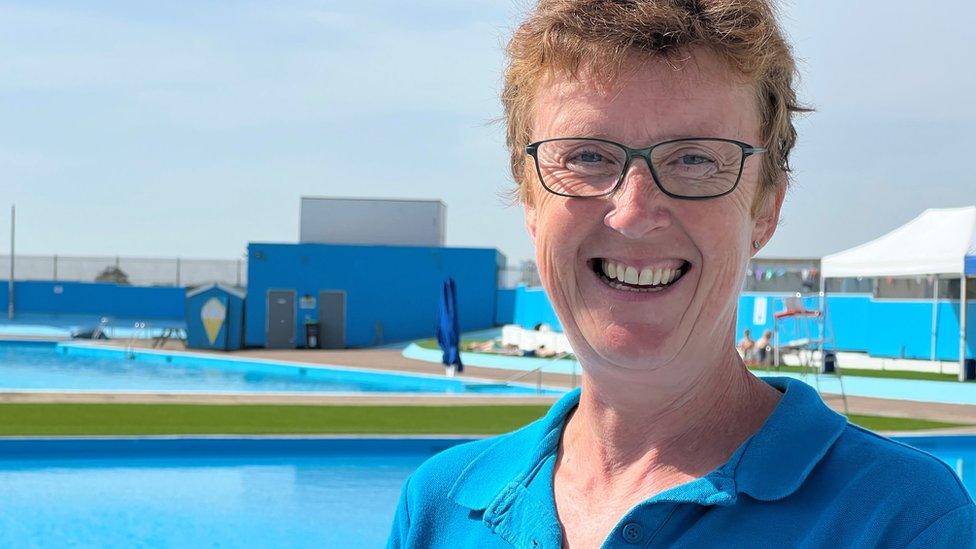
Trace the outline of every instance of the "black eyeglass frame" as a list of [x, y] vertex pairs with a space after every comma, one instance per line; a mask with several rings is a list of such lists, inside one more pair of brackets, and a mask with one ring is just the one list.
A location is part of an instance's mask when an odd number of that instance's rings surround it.
[[[734, 191], [737, 187], [740, 180], [746, 159], [751, 156], [768, 152], [766, 148], [756, 147], [744, 142], [730, 139], [707, 137], [692, 137], [673, 139], [657, 143], [647, 148], [632, 148], [617, 142], [600, 138], [584, 137], [561, 137], [537, 141], [526, 146], [525, 152], [533, 158], [540, 183], [549, 193], [570, 198], [599, 198], [611, 195], [619, 189], [626, 177], [627, 173], [634, 158], [643, 158], [648, 166], [656, 186], [666, 195], [673, 198], [685, 200], [705, 200], [724, 196]], [[730, 189], [720, 194], [704, 196], [685, 196], [672, 193], [665, 189], [661, 183], [651, 158], [651, 154], [654, 149], [660, 146], [686, 141], [716, 141], [730, 143], [739, 146], [742, 151], [739, 168], [735, 182]], [[569, 140], [586, 140], [604, 143], [618, 147], [626, 152], [626, 159], [621, 174], [616, 182], [610, 190], [602, 194], [583, 196], [573, 195], [557, 192], [549, 188], [546, 184], [539, 165], [538, 152], [540, 146], [548, 142], [563, 141]]]

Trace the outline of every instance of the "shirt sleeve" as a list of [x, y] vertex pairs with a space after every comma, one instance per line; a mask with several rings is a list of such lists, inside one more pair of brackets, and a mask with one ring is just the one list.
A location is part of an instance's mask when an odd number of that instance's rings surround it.
[[407, 547], [407, 542], [410, 523], [408, 505], [408, 489], [410, 477], [404, 483], [395, 514], [390, 535], [387, 544], [387, 549], [398, 549]]
[[908, 544], [906, 548], [959, 548], [972, 549], [976, 548], [976, 504], [969, 503], [944, 514], [924, 530]]

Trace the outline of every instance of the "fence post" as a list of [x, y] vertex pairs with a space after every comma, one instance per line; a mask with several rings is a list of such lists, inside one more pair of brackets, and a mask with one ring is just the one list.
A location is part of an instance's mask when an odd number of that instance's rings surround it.
[[56, 253], [53, 257], [53, 281], [57, 282], [58, 278], [58, 256]]
[[15, 228], [15, 205], [11, 205], [10, 255], [10, 269], [8, 285], [8, 319], [11, 320], [14, 318], [15, 310]]
[[179, 257], [177, 257], [176, 260], [176, 287], [180, 287], [181, 279], [181, 262]]

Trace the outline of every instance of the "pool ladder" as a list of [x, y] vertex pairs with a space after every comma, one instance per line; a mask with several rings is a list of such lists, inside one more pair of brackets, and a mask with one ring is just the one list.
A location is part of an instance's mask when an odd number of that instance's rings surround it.
[[151, 336], [151, 326], [149, 322], [138, 321], [133, 324], [134, 330], [126, 342], [125, 351], [125, 356], [130, 359], [134, 359], [136, 346], [135, 344], [138, 339], [149, 339]]

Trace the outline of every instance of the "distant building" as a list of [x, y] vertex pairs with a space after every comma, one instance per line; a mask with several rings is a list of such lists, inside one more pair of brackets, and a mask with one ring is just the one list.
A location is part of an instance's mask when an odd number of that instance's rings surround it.
[[743, 291], [750, 292], [762, 292], [805, 293], [819, 291], [819, 272], [820, 262], [819, 258], [762, 258], [752, 258], [746, 270], [743, 287]]
[[505, 263], [505, 257], [495, 249], [400, 246], [372, 246], [329, 244], [252, 243], [249, 247], [247, 302], [245, 319], [246, 345], [273, 348], [292, 348], [306, 346], [305, 325], [318, 322], [320, 346], [327, 348], [362, 347], [434, 336], [438, 320], [438, 307], [444, 281], [449, 277], [456, 281], [460, 327], [463, 332], [493, 327], [496, 311], [498, 266]]
[[532, 260], [523, 260], [520, 264], [520, 274], [519, 283], [528, 286], [541, 286], [541, 280], [538, 271], [537, 264]]
[[445, 245], [446, 204], [439, 200], [387, 199], [363, 198], [301, 197], [299, 243], [374, 245], [395, 245], [441, 247]]

